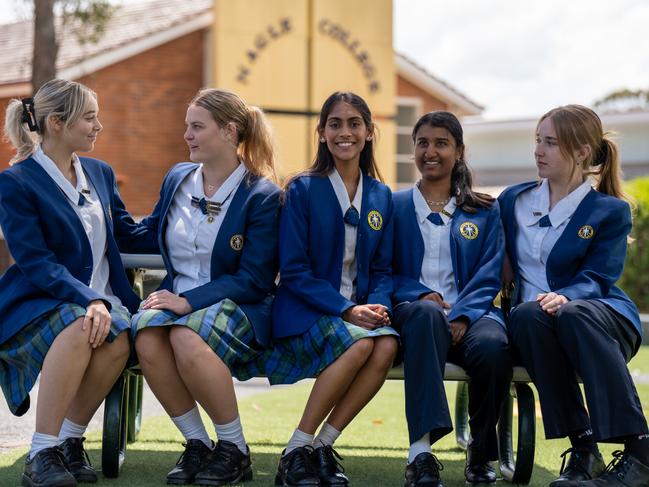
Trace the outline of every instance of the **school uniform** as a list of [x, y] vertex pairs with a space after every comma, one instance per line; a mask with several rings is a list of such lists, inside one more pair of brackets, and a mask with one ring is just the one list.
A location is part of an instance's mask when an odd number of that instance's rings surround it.
[[[431, 444], [453, 430], [443, 383], [444, 365], [447, 360], [463, 366], [471, 377], [469, 385], [471, 429], [475, 444], [490, 459], [496, 459], [498, 454], [495, 428], [502, 402], [508, 390], [513, 371], [504, 321], [500, 310], [493, 306], [493, 301], [500, 288], [500, 273], [504, 252], [504, 239], [497, 203], [469, 214], [456, 206], [454, 196], [440, 213], [432, 213], [419, 189], [415, 188], [394, 193], [394, 254], [393, 258], [395, 326], [401, 335], [404, 366], [406, 409], [410, 442], [414, 442], [430, 432]], [[469, 326], [460, 344], [452, 346], [449, 321], [463, 319]], [[434, 292], [439, 293], [452, 307], [445, 311], [436, 303], [418, 298]]]
[[[235, 377], [244, 380], [261, 373], [259, 362], [262, 350], [268, 344], [270, 335], [270, 312], [277, 271], [277, 235], [279, 188], [265, 178], [251, 175], [241, 163], [210, 200], [203, 193], [202, 165], [191, 163], [179, 163], [170, 170], [162, 184], [159, 200], [151, 216], [141, 222], [156, 232], [167, 274], [160, 287], [186, 298], [194, 311], [184, 316], [179, 316], [168, 310], [142, 310], [133, 318], [132, 331], [134, 335], [143, 328], [151, 326], [188, 326], [196, 332], [230, 368]], [[216, 204], [221, 208], [217, 214], [207, 211]]]
[[[543, 414], [546, 438], [564, 437], [570, 433], [592, 429], [596, 441], [611, 441], [620, 437], [647, 432], [647, 426], [637, 394], [626, 364], [640, 346], [642, 330], [637, 308], [624, 292], [615, 285], [623, 270], [626, 253], [627, 238], [632, 226], [630, 209], [626, 202], [593, 190], [588, 180], [559, 202], [549, 212], [549, 189], [547, 180], [519, 184], [506, 189], [499, 198], [506, 237], [507, 250], [515, 277], [515, 286], [512, 298], [513, 309], [508, 323], [512, 341], [538, 390]], [[569, 299], [554, 316], [546, 314], [535, 301], [535, 294], [552, 291]], [[588, 408], [587, 413], [578, 384], [576, 374], [583, 380]]]
[[46, 354], [59, 332], [84, 314], [90, 301], [102, 300], [111, 313], [112, 321], [109, 342], [129, 326], [130, 312], [137, 310], [139, 300], [132, 290], [123, 267], [118, 246], [133, 252], [153, 252], [158, 248], [155, 236], [137, 225], [126, 211], [118, 193], [114, 174], [108, 164], [95, 159], [72, 156], [77, 179], [77, 188], [72, 186], [49, 158], [39, 148], [31, 157], [14, 165], [0, 173], [0, 222], [10, 251], [15, 262], [0, 279], [0, 374], [3, 391], [12, 412], [21, 416], [29, 407], [29, 393], [39, 373]]
[[270, 383], [292, 383], [302, 378], [316, 376], [356, 341], [362, 338], [397, 334], [391, 327], [381, 327], [371, 331], [342, 321], [342, 312], [357, 304], [382, 304], [391, 312], [392, 202], [390, 188], [361, 172], [354, 202], [350, 202], [342, 180], [335, 170], [328, 176], [304, 175], [293, 180], [287, 189], [280, 219], [279, 245], [280, 265], [280, 281], [272, 311], [273, 350], [265, 364]]

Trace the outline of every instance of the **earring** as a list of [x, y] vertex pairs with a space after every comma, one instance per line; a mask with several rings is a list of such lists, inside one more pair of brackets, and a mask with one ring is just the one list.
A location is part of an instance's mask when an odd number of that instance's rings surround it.
[[372, 140], [372, 138], [373, 137], [369, 136], [366, 138], [366, 142], [367, 140], [368, 142]]
[[326, 139], [323, 137], [320, 138], [320, 143], [325, 143]]

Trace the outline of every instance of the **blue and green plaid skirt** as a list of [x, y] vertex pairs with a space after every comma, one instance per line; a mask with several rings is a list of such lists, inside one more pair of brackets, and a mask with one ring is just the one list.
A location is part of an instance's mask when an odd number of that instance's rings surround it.
[[[22, 416], [30, 407], [29, 393], [33, 387], [41, 370], [46, 355], [57, 335], [76, 320], [86, 314], [86, 309], [76, 304], [65, 303], [60, 305], [51, 312], [34, 320], [13, 337], [0, 346], [0, 384], [9, 408], [14, 415]], [[130, 315], [124, 307], [114, 306], [110, 313], [112, 319], [110, 331], [106, 340], [111, 343], [121, 331], [130, 329]]]
[[140, 310], [132, 319], [132, 330], [133, 338], [141, 330], [148, 327], [185, 326], [196, 332], [228, 367], [234, 377], [240, 380], [245, 380], [263, 374], [263, 350], [256, 342], [253, 328], [245, 314], [238, 305], [228, 298], [217, 303], [183, 316], [178, 315], [168, 310]]
[[357, 341], [364, 338], [374, 338], [382, 336], [393, 336], [398, 337], [398, 333], [393, 328], [386, 326], [371, 330], [363, 328], [344, 321], [341, 317], [322, 316], [312, 327], [302, 334], [274, 341], [273, 346], [267, 353], [264, 366], [270, 384], [291, 384], [305, 378], [316, 377]]

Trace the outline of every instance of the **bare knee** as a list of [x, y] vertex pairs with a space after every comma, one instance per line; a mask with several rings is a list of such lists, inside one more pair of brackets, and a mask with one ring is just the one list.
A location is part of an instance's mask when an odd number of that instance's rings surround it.
[[156, 359], [160, 354], [162, 350], [168, 349], [169, 339], [169, 335], [168, 330], [162, 327], [153, 327], [149, 328], [144, 328], [137, 333], [135, 340], [135, 347], [138, 358], [140, 362], [146, 362], [150, 364], [155, 363]]
[[191, 329], [183, 326], [173, 326], [169, 333], [169, 340], [178, 364], [181, 368], [194, 367], [200, 362], [200, 355], [205, 349], [204, 345], [205, 343], [199, 335]]
[[101, 348], [102, 352], [108, 354], [109, 358], [111, 364], [115, 364], [116, 367], [123, 368], [128, 360], [130, 353], [130, 345], [128, 335], [128, 331], [123, 331], [110, 343], [105, 342]]
[[371, 355], [373, 351], [374, 347], [374, 339], [370, 338], [364, 338], [355, 342], [345, 353], [349, 357], [356, 362], [359, 368], [366, 362]]
[[379, 337], [375, 339], [374, 346], [371, 358], [376, 365], [378, 367], [383, 370], [388, 370], [392, 365], [396, 356], [398, 348], [398, 344], [396, 338], [391, 336], [385, 336], [383, 337]]
[[83, 328], [84, 317], [80, 317], [74, 321], [58, 334], [55, 340], [64, 342], [69, 346], [73, 347], [75, 352], [84, 353], [90, 352], [92, 349], [91, 345], [89, 341], [91, 326], [87, 326], [85, 330]]

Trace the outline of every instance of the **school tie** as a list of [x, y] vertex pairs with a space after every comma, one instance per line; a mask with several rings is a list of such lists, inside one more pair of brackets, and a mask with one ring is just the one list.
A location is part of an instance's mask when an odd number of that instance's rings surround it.
[[84, 206], [85, 202], [87, 201], [84, 195], [80, 193], [79, 192], [78, 206]]
[[358, 211], [352, 206], [350, 206], [350, 207], [345, 213], [344, 218], [344, 222], [355, 227], [358, 226], [360, 219]]
[[539, 223], [539, 227], [550, 227], [551, 225], [550, 219], [548, 214], [547, 214], [541, 218], [538, 223]]
[[435, 225], [436, 225], [440, 226], [445, 224], [444, 223], [439, 213], [431, 212], [427, 217], [428, 220]]

